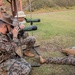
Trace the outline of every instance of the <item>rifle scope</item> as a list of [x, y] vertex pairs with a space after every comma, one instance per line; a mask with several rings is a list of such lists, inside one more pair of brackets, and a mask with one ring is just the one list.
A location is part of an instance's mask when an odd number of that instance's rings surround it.
[[23, 36], [24, 32], [27, 31], [32, 31], [37, 30], [37, 26], [28, 26], [24, 28], [25, 29], [20, 30], [18, 34], [18, 38], [21, 38], [19, 37]]

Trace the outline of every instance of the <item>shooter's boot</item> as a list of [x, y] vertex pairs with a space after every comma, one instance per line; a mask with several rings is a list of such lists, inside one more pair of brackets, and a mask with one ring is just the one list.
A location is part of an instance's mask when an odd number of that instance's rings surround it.
[[46, 59], [44, 59], [44, 58], [40, 56], [40, 63], [42, 64], [46, 63]]
[[25, 51], [24, 54], [25, 55], [29, 57], [33, 57], [36, 56], [29, 51]]
[[75, 57], [75, 49], [71, 49], [67, 48], [68, 49], [63, 49], [62, 52], [63, 53], [67, 55], [74, 55]]

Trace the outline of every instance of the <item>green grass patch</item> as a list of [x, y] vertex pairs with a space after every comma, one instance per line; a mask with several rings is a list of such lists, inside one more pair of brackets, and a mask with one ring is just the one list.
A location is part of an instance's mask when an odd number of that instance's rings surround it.
[[[39, 51], [41, 55], [45, 58], [50, 57], [64, 57], [63, 53], [62, 55], [60, 51], [60, 50], [64, 48], [68, 48], [67, 47], [69, 48], [73, 46], [75, 46], [75, 10], [70, 10], [66, 11], [54, 12], [43, 13], [37, 14], [33, 14], [33, 18], [40, 18], [41, 20], [41, 22], [39, 23], [34, 23], [34, 26], [35, 24], [38, 28], [38, 30], [33, 32], [35, 37], [37, 38], [37, 42], [40, 43], [41, 47], [40, 45]], [[67, 65], [50, 64], [49, 64], [46, 64], [42, 65], [39, 67], [32, 68], [32, 70], [31, 75], [75, 75], [75, 66]], [[37, 59], [35, 58], [30, 59], [34, 61]], [[29, 18], [29, 15], [26, 16]], [[31, 36], [31, 31], [30, 34]]]
[[[75, 14], [75, 10], [70, 10], [72, 11], [68, 11], [56, 12], [52, 12], [46, 13], [34, 14], [33, 17], [36, 18], [40, 18], [41, 20], [41, 22], [39, 23], [34, 23], [34, 25], [37, 25], [38, 29], [38, 30], [34, 32], [34, 35], [38, 38], [36, 39], [41, 39], [39, 40], [44, 39], [49, 39], [53, 36], [65, 36], [69, 37], [67, 36], [74, 37], [75, 37], [75, 16], [74, 18]], [[29, 17], [29, 16], [30, 15], [26, 16]]]

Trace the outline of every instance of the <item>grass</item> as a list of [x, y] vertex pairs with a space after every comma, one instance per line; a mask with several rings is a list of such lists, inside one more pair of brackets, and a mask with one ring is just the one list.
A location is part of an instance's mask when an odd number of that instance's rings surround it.
[[[44, 57], [46, 58], [49, 57], [61, 57], [65, 56], [59, 51], [63, 48], [65, 48], [75, 46], [75, 10], [69, 10], [67, 11], [53, 12], [43, 13], [37, 14], [33, 14], [33, 18], [40, 18], [41, 20], [41, 22], [39, 23], [34, 23], [34, 25], [37, 25], [38, 29], [38, 30], [33, 32], [35, 37], [37, 38], [37, 43], [39, 43], [41, 45], [39, 49], [40, 54]], [[32, 70], [31, 75], [75, 75], [75, 66], [67, 65], [49, 64], [44, 64], [39, 67], [32, 68]], [[29, 18], [29, 15], [27, 15], [27, 18]], [[34, 60], [35, 60], [35, 58], [31, 59]], [[30, 33], [31, 35], [31, 32]]]
[[58, 36], [62, 35], [67, 36], [75, 36], [75, 32], [74, 34], [75, 30], [75, 16], [74, 18], [75, 14], [74, 12], [75, 12], [74, 10], [70, 11], [58, 12], [53, 12], [41, 14], [36, 14], [32, 16], [35, 18], [40, 18], [41, 20], [41, 22], [39, 23], [34, 24], [37, 25], [38, 29], [35, 33], [34, 31], [34, 35], [39, 35], [40, 32], [40, 37], [43, 38], [47, 39], [48, 37], [48, 39], [52, 36]]
[[[46, 64], [38, 68], [34, 68], [32, 74], [33, 75], [74, 75], [74, 73], [73, 73], [75, 70], [74, 71], [74, 66], [70, 66], [64, 65], [65, 66], [61, 65], [52, 65], [54, 64], [46, 65]], [[64, 67], [65, 67], [65, 68], [64, 69]], [[70, 67], [72, 68], [69, 68]]]
[[[39, 67], [32, 67], [32, 71], [31, 71], [30, 75], [75, 75], [75, 66], [69, 65], [65, 65], [51, 64], [44, 64]], [[54, 57], [62, 57], [63, 55], [57, 51], [55, 52], [51, 51], [50, 54], [52, 55], [46, 55], [48, 58], [48, 56], [51, 57], [49, 56]], [[33, 58], [30, 58], [32, 59], [28, 58], [30, 59], [29, 61], [30, 63], [30, 61], [31, 60], [31, 61], [36, 62], [37, 62], [37, 59]], [[49, 54], [49, 53], [48, 52], [48, 54]], [[42, 56], [43, 56], [43, 55], [42, 54]], [[44, 54], [44, 56], [45, 56], [45, 55]]]

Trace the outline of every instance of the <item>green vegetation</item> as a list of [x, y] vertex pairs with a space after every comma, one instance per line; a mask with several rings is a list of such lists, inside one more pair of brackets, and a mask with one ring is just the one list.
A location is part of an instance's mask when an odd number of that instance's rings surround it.
[[58, 44], [60, 44], [61, 41], [61, 44], [61, 45], [65, 45], [66, 42], [68, 44], [65, 46], [69, 47], [67, 46], [73, 46], [75, 43], [75, 38], [74, 40], [75, 36], [75, 16], [74, 18], [75, 14], [75, 10], [70, 10], [72, 11], [66, 11], [58, 12], [54, 12], [39, 14], [34, 14], [33, 17], [36, 18], [40, 18], [41, 20], [41, 22], [39, 23], [34, 24], [37, 25], [38, 29], [38, 30], [34, 32], [34, 34], [37, 38], [39, 41], [44, 41], [45, 39], [48, 43], [48, 40], [50, 43], [50, 39], [52, 43], [52, 39], [54, 41], [53, 39], [55, 39], [56, 42], [60, 41]]
[[[41, 47], [40, 45], [39, 51], [41, 55], [45, 58], [50, 57], [64, 57], [64, 56], [61, 52], [60, 53], [61, 49], [69, 47], [75, 46], [75, 10], [71, 10], [67, 11], [55, 12], [45, 13], [37, 14], [33, 14], [33, 18], [40, 18], [41, 20], [41, 22], [39, 23], [34, 23], [34, 25], [37, 25], [38, 29], [38, 30], [33, 32], [35, 37], [37, 38], [37, 42], [40, 43]], [[66, 65], [50, 64], [44, 64], [39, 67], [36, 67], [32, 68], [32, 70], [31, 75], [75, 75], [75, 67], [70, 65]], [[33, 59], [29, 58], [30, 59], [34, 61], [35, 63], [35, 59], [36, 60], [38, 59], [32, 58]], [[29, 18], [29, 15], [26, 16]]]
[[[31, 4], [32, 9], [31, 7], [31, 9], [34, 13], [34, 11], [38, 11], [44, 12], [48, 11], [61, 10], [71, 9], [75, 9], [75, 0], [30, 0]], [[22, 0], [23, 2], [23, 9], [25, 12], [29, 12], [30, 11], [30, 7], [29, 0]], [[10, 6], [8, 5], [10, 4], [7, 4], [6, 0], [3, 0], [4, 4], [3, 2], [4, 6], [6, 6], [9, 11]], [[17, 0], [17, 1], [18, 1], [19, 0]], [[19, 6], [19, 5], [18, 4], [18, 6]], [[43, 10], [44, 11], [42, 11], [42, 10]]]
[[65, 7], [66, 8], [70, 7], [75, 6], [75, 0], [43, 0], [39, 1], [41, 0], [34, 1], [36, 0], [32, 0], [32, 6], [33, 10], [43, 8], [47, 9], [45, 8], [52, 8], [59, 9], [61, 7]]

